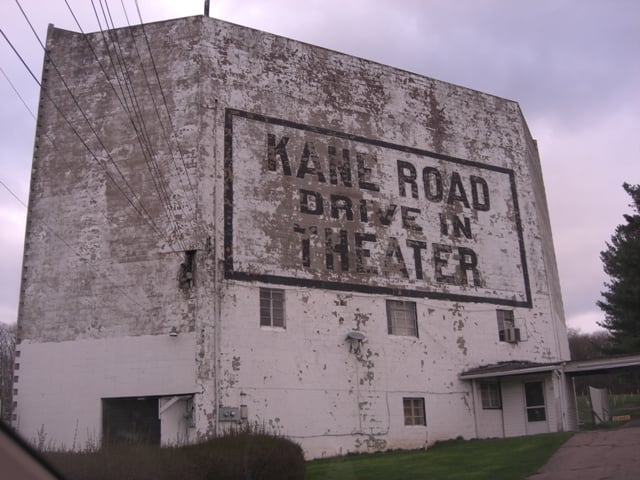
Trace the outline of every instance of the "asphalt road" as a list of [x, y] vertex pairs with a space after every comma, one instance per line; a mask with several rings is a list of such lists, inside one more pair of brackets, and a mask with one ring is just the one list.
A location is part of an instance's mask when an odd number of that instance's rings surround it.
[[609, 429], [586, 431], [579, 432], [566, 442], [537, 473], [529, 477], [528, 480], [640, 480], [640, 425], [636, 422], [630, 422], [624, 426], [616, 429]]

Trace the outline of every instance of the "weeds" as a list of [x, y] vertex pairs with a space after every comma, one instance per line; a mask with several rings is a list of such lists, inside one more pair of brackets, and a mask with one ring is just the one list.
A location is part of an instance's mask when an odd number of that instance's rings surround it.
[[235, 425], [225, 430], [223, 435], [197, 444], [162, 448], [156, 446], [137, 444], [124, 444], [106, 445], [99, 449], [87, 448], [83, 452], [45, 451], [43, 456], [69, 480], [106, 480], [110, 479], [149, 480], [170, 480], [187, 478], [191, 480], [202, 480], [214, 478], [221, 480], [249, 479], [256, 480], [303, 480], [305, 468], [303, 452], [299, 445], [273, 432], [267, 425], [256, 422]]

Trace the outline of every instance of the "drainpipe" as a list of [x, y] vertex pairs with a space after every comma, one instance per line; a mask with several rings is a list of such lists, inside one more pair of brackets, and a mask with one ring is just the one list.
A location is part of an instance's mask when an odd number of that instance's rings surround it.
[[[217, 226], [220, 223], [214, 220], [215, 225], [213, 246], [214, 254], [214, 308], [214, 363], [213, 367], [214, 375], [214, 396], [215, 406], [214, 429], [216, 437], [220, 435], [219, 409], [221, 402], [219, 374], [219, 368], [221, 341], [221, 312], [222, 292], [220, 291], [219, 268], [220, 268], [219, 255], [220, 251], [218, 238], [219, 234]], [[214, 101], [213, 137], [214, 163], [214, 186], [213, 190], [214, 200], [214, 216], [217, 216], [220, 208], [217, 201], [218, 191], [217, 185], [218, 181], [218, 163], [217, 140], [218, 102], [217, 97]], [[208, 14], [208, 1], [206, 1], [206, 8]]]
[[478, 413], [476, 407], [477, 402], [476, 401], [476, 380], [472, 378], [471, 384], [472, 396], [471, 394], [472, 399], [473, 415], [474, 420], [475, 438], [479, 438], [479, 434], [478, 419], [477, 417]]

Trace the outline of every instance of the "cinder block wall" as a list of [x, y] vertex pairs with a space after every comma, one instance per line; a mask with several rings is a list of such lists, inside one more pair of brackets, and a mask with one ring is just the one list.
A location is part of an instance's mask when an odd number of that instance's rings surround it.
[[[225, 428], [217, 419], [217, 407], [248, 405], [249, 420], [263, 422], [301, 442], [312, 457], [356, 450], [421, 446], [443, 438], [475, 436], [471, 385], [457, 380], [462, 369], [508, 360], [552, 361], [568, 357], [562, 306], [537, 151], [516, 102], [211, 18], [193, 17], [116, 31], [128, 70], [118, 83], [107, 67], [110, 84], [102, 71], [115, 51], [115, 35], [106, 45], [102, 35], [49, 30], [50, 61], [45, 59], [27, 230], [19, 326], [25, 362], [17, 384], [17, 417], [28, 437], [47, 417], [26, 421], [46, 404], [49, 393], [38, 389], [49, 369], [46, 352], [54, 343], [82, 364], [92, 342], [110, 341], [115, 347], [134, 338], [144, 339], [133, 349], [152, 366], [156, 358], [179, 365], [180, 376], [193, 377], [197, 431], [204, 436]], [[387, 332], [386, 299], [416, 301], [419, 337], [390, 336]], [[286, 329], [259, 327], [259, 287], [285, 289]], [[513, 309], [523, 341], [512, 345], [498, 340], [495, 308]], [[424, 397], [427, 425], [407, 427], [403, 423], [402, 397]], [[330, 147], [350, 153], [352, 185], [330, 175]], [[116, 95], [129, 80], [135, 91], [144, 128], [136, 128]], [[346, 270], [336, 249], [334, 268], [328, 268], [325, 228], [340, 241], [339, 230], [347, 232]], [[178, 276], [186, 251], [196, 251], [194, 288], [180, 290]], [[90, 388], [79, 382], [69, 410], [87, 409], [106, 393], [85, 394]], [[354, 328], [368, 337], [361, 355], [351, 354], [344, 337]], [[173, 327], [186, 338], [183, 351], [165, 350], [163, 342]], [[423, 180], [425, 166], [441, 175], [443, 196], [438, 200], [435, 176], [426, 187]], [[314, 226], [320, 235], [310, 239], [307, 263], [297, 226], [308, 234]], [[292, 175], [287, 175], [277, 143], [286, 137]], [[164, 383], [167, 395], [186, 386], [170, 377]], [[302, 190], [326, 200], [322, 214]], [[126, 384], [133, 374], [123, 367], [115, 374]], [[471, 232], [454, 234], [454, 217]], [[66, 376], [79, 376], [78, 368], [66, 363]], [[145, 357], [148, 341], [158, 346], [155, 354]], [[425, 247], [410, 248], [406, 240], [424, 242]], [[356, 249], [356, 234], [370, 236]], [[477, 258], [462, 255], [460, 247], [473, 250]], [[108, 368], [96, 366], [95, 377], [100, 378]], [[150, 395], [151, 389], [139, 388], [134, 395]], [[30, 391], [28, 403], [22, 396], [28, 381]], [[153, 64], [146, 48], [147, 39], [153, 51]]]

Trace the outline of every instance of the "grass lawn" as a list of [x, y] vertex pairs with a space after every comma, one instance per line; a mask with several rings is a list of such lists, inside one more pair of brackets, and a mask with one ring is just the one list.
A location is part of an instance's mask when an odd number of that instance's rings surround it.
[[469, 479], [512, 480], [523, 479], [536, 472], [561, 445], [571, 437], [572, 433], [554, 433], [541, 435], [503, 439], [479, 440], [469, 441], [459, 440], [441, 443], [424, 451], [398, 451], [385, 453], [357, 455], [310, 461], [306, 465], [305, 480], [415, 480], [428, 479], [465, 480]]

